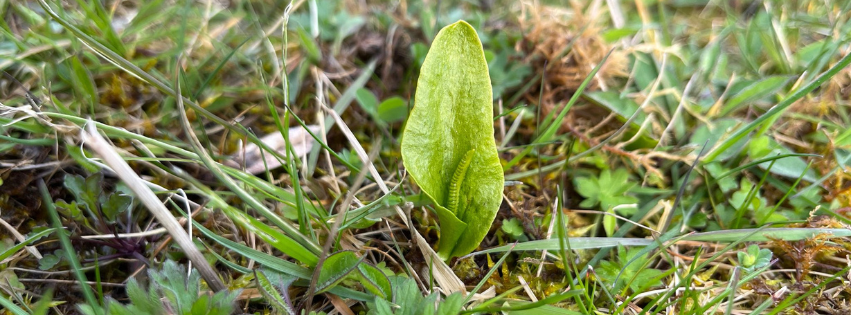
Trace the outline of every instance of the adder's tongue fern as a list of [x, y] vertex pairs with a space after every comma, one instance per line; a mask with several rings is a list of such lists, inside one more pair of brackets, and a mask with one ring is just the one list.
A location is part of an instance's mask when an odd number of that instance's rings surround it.
[[491, 84], [483, 49], [475, 30], [463, 20], [442, 29], [435, 38], [423, 64], [418, 81], [414, 107], [406, 124], [401, 145], [402, 158], [408, 172], [419, 187], [435, 204], [434, 209], [440, 225], [440, 238], [437, 245], [439, 256], [444, 259], [467, 254], [475, 249], [488, 232], [501, 202], [504, 178], [493, 134], [493, 104]]

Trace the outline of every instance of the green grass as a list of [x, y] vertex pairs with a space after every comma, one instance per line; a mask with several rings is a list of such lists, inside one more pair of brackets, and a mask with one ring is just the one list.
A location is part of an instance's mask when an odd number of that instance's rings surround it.
[[[0, 2], [0, 173], [0, 205], [3, 235], [0, 245], [0, 305], [10, 314], [145, 312], [149, 310], [198, 308], [198, 313], [275, 313], [460, 314], [504, 312], [514, 314], [700, 314], [849, 312], [832, 302], [847, 299], [848, 208], [851, 204], [845, 171], [851, 156], [849, 98], [851, 3], [840, 1], [755, 2], [703, 1], [621, 1], [577, 4], [549, 3], [547, 8], [505, 1], [363, 2], [345, 0], [284, 3], [240, 0], [227, 5], [161, 1], [89, 2], [24, 1]], [[405, 173], [399, 150], [404, 108], [410, 110], [420, 65], [438, 29], [463, 18], [478, 30], [489, 64], [495, 95], [494, 124], [506, 181], [504, 200], [492, 228], [476, 253], [445, 263], [434, 259], [439, 230], [429, 203]], [[103, 136], [181, 227], [166, 230], [115, 168], [84, 134], [87, 127]], [[258, 155], [283, 166], [252, 175], [232, 160], [239, 147], [259, 146]], [[262, 135], [281, 133], [282, 143], [263, 143]], [[319, 125], [301, 138], [290, 128]], [[215, 285], [206, 266], [225, 285], [214, 298]], [[315, 144], [302, 153], [304, 140]]]

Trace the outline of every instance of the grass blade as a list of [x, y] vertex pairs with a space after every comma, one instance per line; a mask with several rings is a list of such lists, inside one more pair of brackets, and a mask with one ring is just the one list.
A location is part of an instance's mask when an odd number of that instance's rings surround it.
[[703, 164], [711, 162], [719, 155], [756, 128], [764, 122], [780, 114], [797, 101], [801, 99], [841, 71], [851, 63], [851, 54], [846, 54], [838, 63], [809, 83], [796, 91], [753, 121], [742, 127], [722, 143], [707, 154], [706, 158], [703, 159]]

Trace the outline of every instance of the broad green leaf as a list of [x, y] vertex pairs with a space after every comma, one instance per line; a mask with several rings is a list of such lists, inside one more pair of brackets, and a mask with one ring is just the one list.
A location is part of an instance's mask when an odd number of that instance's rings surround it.
[[394, 96], [387, 99], [381, 102], [378, 106], [378, 117], [382, 120], [388, 123], [393, 123], [398, 122], [403, 120], [407, 117], [408, 113], [408, 109], [405, 100], [398, 96]]
[[[789, 158], [777, 159], [772, 166], [770, 161], [759, 164], [759, 168], [766, 169], [771, 166], [769, 171], [774, 174], [790, 178], [797, 178], [802, 176], [802, 172], [807, 171], [803, 175], [803, 179], [810, 182], [814, 182], [818, 177], [816, 173], [813, 169], [807, 169], [807, 162], [801, 157], [790, 156]], [[777, 142], [775, 139], [768, 138], [766, 150], [769, 152], [765, 156], [777, 156], [793, 154], [794, 152], [790, 149]]]
[[[619, 93], [611, 91], [590, 91], [582, 94], [583, 97], [596, 104], [605, 107], [620, 116], [621, 120], [625, 120], [633, 115], [640, 107], [635, 101], [630, 98], [624, 97]], [[632, 127], [639, 128], [645, 122], [647, 115], [643, 112], [641, 112], [632, 123]]]
[[[701, 147], [705, 144], [707, 149], [715, 147], [717, 144], [722, 145], [730, 140], [730, 134], [742, 123], [739, 119], [726, 118], [713, 121], [713, 126], [703, 125], [699, 126], [694, 132], [690, 138], [690, 142], [695, 145]], [[738, 155], [747, 143], [746, 139], [738, 139], [731, 147], [719, 154], [718, 159], [722, 161]]]
[[[615, 92], [609, 91], [587, 91], [582, 93], [582, 96], [593, 103], [604, 107], [617, 114], [621, 121], [626, 121], [638, 111], [640, 106], [633, 100]], [[658, 140], [651, 137], [643, 133], [625, 148], [630, 150], [642, 148], [651, 148], [657, 145]], [[631, 139], [640, 131], [641, 127], [645, 122], [647, 116], [643, 111], [638, 113], [636, 117], [632, 122], [630, 128], [625, 131], [624, 135], [627, 139]]]
[[401, 145], [402, 157], [406, 168], [423, 192], [433, 200], [441, 227], [441, 235], [438, 245], [438, 255], [444, 259], [467, 254], [476, 248], [489, 230], [500, 204], [504, 180], [494, 138], [492, 92], [488, 69], [481, 43], [474, 28], [462, 20], [444, 28], [438, 33], [424, 61], [418, 81], [414, 107], [406, 125]]
[[78, 204], [87, 207], [89, 211], [96, 211], [98, 201], [95, 192], [99, 192], [101, 190], [96, 186], [102, 179], [102, 175], [98, 178], [94, 175], [90, 176], [91, 180], [78, 175], [67, 174], [64, 179], [64, 185], [71, 193], [75, 195]]
[[379, 102], [377, 98], [373, 92], [365, 88], [361, 88], [356, 91], [356, 99], [361, 106], [361, 108], [371, 116], [376, 118], [378, 114], [377, 110]]
[[126, 211], [131, 206], [132, 202], [132, 197], [128, 195], [122, 194], [118, 192], [114, 192], [106, 196], [102, 194], [100, 198], [101, 210], [106, 217], [108, 222], [115, 222], [118, 215]]
[[362, 263], [358, 265], [360, 282], [364, 287], [366, 289], [377, 296], [387, 299], [392, 299], [392, 287], [386, 275], [379, 269], [367, 263]]
[[333, 287], [344, 279], [353, 271], [357, 269], [358, 265], [362, 262], [363, 258], [358, 258], [353, 252], [347, 251], [342, 251], [328, 256], [327, 258], [322, 266], [318, 276], [317, 285], [317, 293], [323, 292]]
[[61, 253], [61, 249], [52, 254], [48, 254], [43, 256], [39, 261], [39, 269], [44, 271], [52, 269], [55, 266], [60, 262], [63, 255]]
[[788, 76], [770, 76], [754, 82], [740, 91], [728, 100], [720, 114], [721, 118], [727, 115], [731, 112], [739, 108], [740, 105], [754, 101], [758, 99], [766, 97], [775, 93], [786, 85], [792, 77]]

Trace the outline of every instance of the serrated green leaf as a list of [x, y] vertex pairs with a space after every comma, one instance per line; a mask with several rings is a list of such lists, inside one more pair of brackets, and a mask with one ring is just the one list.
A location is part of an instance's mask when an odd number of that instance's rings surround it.
[[291, 315], [296, 315], [297, 313], [292, 307], [288, 301], [284, 299], [284, 295], [276, 289], [272, 282], [261, 269], [260, 271], [255, 271], [255, 280], [257, 281], [259, 290], [266, 299], [267, 302], [276, 310], [280, 313]]
[[173, 309], [179, 314], [189, 314], [200, 290], [200, 276], [198, 272], [193, 272], [187, 277], [185, 268], [176, 264], [173, 260], [167, 260], [160, 271], [149, 270], [148, 274], [152, 280], [152, 285], [157, 285], [161, 294], [165, 296]]
[[156, 314], [164, 312], [163, 306], [158, 297], [155, 289], [153, 288], [147, 291], [142, 288], [138, 283], [135, 278], [131, 278], [127, 286], [127, 294], [133, 306], [143, 313], [146, 314]]
[[[616, 206], [626, 204], [634, 203], [638, 200], [627, 193], [637, 184], [629, 180], [629, 172], [625, 169], [618, 169], [613, 172], [607, 169], [601, 172], [598, 178], [590, 177], [578, 177], [574, 179], [577, 192], [585, 198], [580, 204], [581, 207], [589, 208], [595, 206], [599, 201], [601, 210], [608, 211]], [[622, 213], [627, 213], [635, 210], [626, 208], [619, 211]]]
[[[441, 226], [441, 235], [438, 245], [438, 255], [444, 259], [467, 254], [476, 248], [489, 230], [500, 204], [504, 180], [494, 138], [492, 92], [488, 69], [481, 43], [474, 28], [462, 20], [444, 28], [438, 33], [424, 62], [418, 82], [414, 107], [406, 125], [401, 145], [401, 151], [405, 167], [419, 186], [433, 201]], [[465, 176], [461, 176], [462, 182], [454, 183], [460, 187], [458, 205], [454, 210], [449, 208], [450, 188], [457, 168], [466, 154], [475, 150]]]

